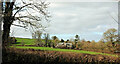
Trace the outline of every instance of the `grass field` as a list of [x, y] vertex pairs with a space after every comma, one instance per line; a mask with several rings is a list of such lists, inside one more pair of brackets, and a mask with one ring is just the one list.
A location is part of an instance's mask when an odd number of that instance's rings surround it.
[[17, 42], [18, 43], [13, 45], [23, 45], [21, 44], [28, 45], [34, 45], [35, 43], [34, 44], [35, 40], [36, 39], [32, 39], [22, 38], [16, 38]]
[[[35, 49], [39, 50], [37, 49], [41, 50], [54, 51], [60, 51], [65, 52], [69, 52], [82, 53], [92, 54], [96, 54], [105, 55], [118, 57], [118, 56], [113, 54], [101, 53], [88, 51], [78, 50], [64, 49], [55, 48], [45, 47], [38, 47], [24, 46], [15, 46], [15, 48], [29, 49]], [[18, 43], [16, 44], [12, 44], [15, 45], [22, 45], [24, 42], [24, 45], [34, 45], [35, 43], [34, 44], [35, 40], [36, 39], [32, 39], [22, 38], [16, 38]], [[13, 47], [12, 45], [11, 47]]]
[[[92, 54], [97, 54], [110, 56], [119, 57], [117, 55], [104, 53], [93, 52], [89, 51], [77, 50], [65, 49], [54, 48], [46, 47], [36, 47], [24, 46], [15, 46], [15, 48], [26, 49], [32, 49], [39, 50], [37, 49], [41, 50], [54, 51], [69, 52], [81, 53]], [[13, 47], [12, 45], [11, 47]]]
[[[13, 45], [23, 45], [21, 44], [28, 45], [35, 45], [35, 41], [37, 40], [33, 39], [23, 38], [16, 38], [17, 42], [17, 43]], [[42, 42], [45, 42], [43, 39]]]

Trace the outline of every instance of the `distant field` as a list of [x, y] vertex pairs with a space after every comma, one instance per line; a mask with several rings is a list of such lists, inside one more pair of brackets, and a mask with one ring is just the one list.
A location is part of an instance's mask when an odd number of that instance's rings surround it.
[[[82, 53], [91, 54], [97, 54], [110, 56], [119, 57], [116, 55], [104, 53], [93, 52], [89, 51], [77, 50], [65, 49], [54, 48], [44, 47], [36, 47], [24, 46], [15, 46], [15, 48], [26, 49], [34, 49], [39, 50], [37, 49], [42, 50], [55, 51], [70, 52]], [[11, 47], [13, 47], [12, 45]]]
[[[12, 45], [21, 45], [23, 44], [26, 45], [35, 45], [35, 39], [22, 38], [16, 38], [17, 42], [18, 43]], [[42, 39], [42, 42], [45, 43], [45, 41], [46, 40]]]
[[34, 45], [35, 43], [34, 44], [35, 40], [35, 39], [22, 38], [16, 38], [18, 43], [13, 45], [23, 45], [21, 44], [28, 45]]

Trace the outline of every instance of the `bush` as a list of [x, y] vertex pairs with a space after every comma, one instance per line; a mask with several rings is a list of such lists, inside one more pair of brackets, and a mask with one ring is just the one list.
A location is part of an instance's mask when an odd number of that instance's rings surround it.
[[79, 41], [77, 45], [78, 47], [77, 48], [85, 50], [95, 51], [102, 52], [114, 52], [116, 49], [117, 48], [112, 46], [112, 43], [107, 42], [107, 43], [102, 42], [98, 42], [92, 41], [93, 42], [87, 41], [82, 42], [84, 41], [80, 42]]
[[79, 53], [65, 52], [48, 51], [46, 51], [36, 50], [22, 49], [10, 49], [6, 51], [4, 51], [3, 58], [3, 64], [12, 63], [21, 63], [21, 64], [25, 63], [29, 64], [28, 63], [40, 64], [42, 61], [42, 63], [46, 63], [50, 62], [48, 63], [54, 63], [52, 62], [57, 63], [63, 62], [61, 63], [65, 62], [70, 63], [70, 62], [77, 63], [84, 62], [82, 63], [93, 62], [93, 63], [94, 64], [94, 62], [119, 62], [119, 59], [117, 57], [113, 57], [100, 55], [96, 55], [84, 54], [80, 53], [79, 55]]

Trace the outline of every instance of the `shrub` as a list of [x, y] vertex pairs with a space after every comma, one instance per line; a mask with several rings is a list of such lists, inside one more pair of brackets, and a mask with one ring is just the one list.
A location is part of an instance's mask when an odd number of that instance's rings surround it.
[[[55, 62], [54, 63], [66, 62], [69, 63], [71, 62], [76, 63], [81, 62], [85, 63], [89, 62], [115, 62], [113, 61], [117, 62], [120, 62], [119, 59], [120, 58], [110, 56], [98, 55], [83, 54], [82, 53], [78, 54], [80, 53], [65, 52], [48, 51], [44, 51], [32, 50], [26, 49], [28, 50], [18, 49], [10, 49], [5, 52], [4, 50], [3, 59], [3, 63], [6, 64], [8, 64], [5, 62], [17, 63], [21, 63], [21, 64], [25, 63], [29, 63], [40, 64], [41, 62], [43, 63], [47, 63], [47, 62], [51, 63]], [[95, 63], [91, 63], [93, 64]]]

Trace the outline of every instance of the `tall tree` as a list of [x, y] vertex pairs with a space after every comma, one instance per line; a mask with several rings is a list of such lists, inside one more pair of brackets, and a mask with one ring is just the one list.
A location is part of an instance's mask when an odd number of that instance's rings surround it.
[[52, 36], [52, 38], [53, 40], [58, 39], [57, 36]]
[[79, 35], [75, 35], [75, 45], [76, 49], [78, 46], [77, 44], [79, 40]]
[[104, 35], [104, 40], [108, 41], [106, 42], [111, 42], [113, 45], [114, 47], [114, 42], [117, 41], [118, 37], [117, 32], [117, 30], [113, 28], [110, 29], [108, 29], [105, 33], [104, 31], [103, 37]]
[[[37, 29], [43, 27], [43, 25], [39, 22], [43, 20], [44, 20], [44, 19], [48, 21], [49, 16], [50, 17], [48, 12], [47, 9], [48, 3], [47, 3], [43, 1], [36, 2], [35, 0], [23, 0], [25, 1], [21, 0], [3, 0], [2, 5], [2, 12], [4, 16], [3, 19], [3, 25], [4, 23], [3, 28], [3, 34], [2, 36], [3, 44], [7, 43], [8, 41], [9, 34], [11, 25], [22, 27], [25, 28], [32, 27], [30, 28]], [[16, 25], [16, 23], [20, 23], [18, 24]]]
[[38, 45], [42, 45], [42, 41], [41, 37], [42, 35], [42, 31], [38, 30], [32, 33], [32, 38], [37, 40], [36, 41], [35, 43]]
[[62, 38], [60, 42], [64, 42], [64, 40]]
[[75, 35], [75, 43], [76, 45], [79, 39], [79, 35]]
[[55, 47], [59, 41], [58, 37], [56, 36], [52, 36], [53, 43], [53, 47]]
[[49, 34], [47, 33], [44, 34], [45, 41], [45, 45], [47, 48], [49, 41]]

